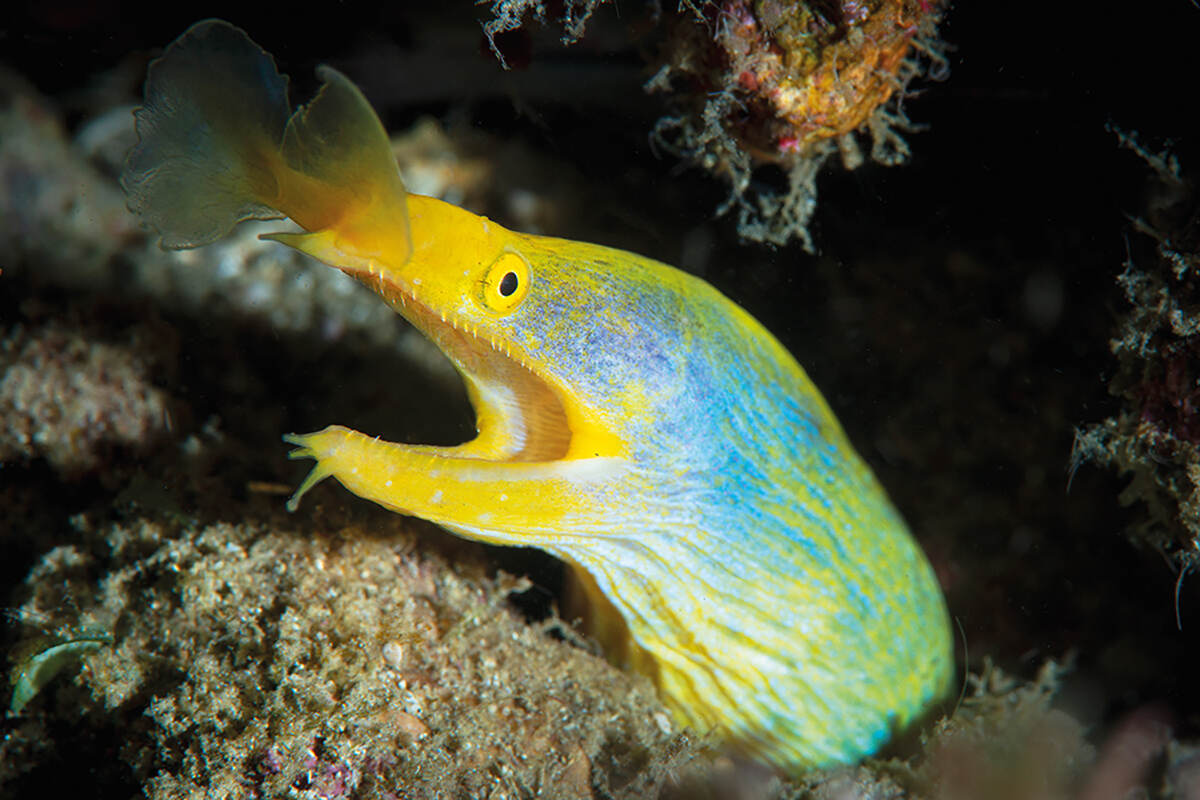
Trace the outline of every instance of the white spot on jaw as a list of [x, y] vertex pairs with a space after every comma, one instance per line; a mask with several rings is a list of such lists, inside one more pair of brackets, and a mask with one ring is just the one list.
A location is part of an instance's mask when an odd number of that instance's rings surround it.
[[432, 504], [437, 504], [442, 500], [443, 494], [442, 490], [439, 489], [433, 493], [429, 501]]
[[505, 501], [508, 499], [508, 495], [504, 493], [503, 493], [499, 495], [499, 500], [501, 501]]

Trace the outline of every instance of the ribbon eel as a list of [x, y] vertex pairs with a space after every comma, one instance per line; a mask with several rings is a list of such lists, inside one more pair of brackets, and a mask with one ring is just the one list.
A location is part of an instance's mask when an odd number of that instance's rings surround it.
[[166, 248], [190, 248], [213, 242], [243, 219], [289, 217], [306, 232], [266, 235], [341, 270], [370, 287], [445, 353], [461, 374], [477, 417], [477, 438], [455, 447], [394, 444], [339, 426], [284, 438], [315, 465], [288, 505], [329, 475], [359, 496], [478, 541], [543, 548], [571, 565], [590, 603], [593, 629], [617, 659], [649, 675], [684, 722], [718, 732], [736, 748], [790, 773], [858, 759], [874, 752], [946, 694], [954, 672], [947, 611], [933, 572], [898, 514], [799, 364], [759, 322], [704, 281], [649, 258], [593, 244], [522, 234], [444, 202], [406, 192], [384, 128], [365, 98], [343, 74], [323, 66], [315, 99], [293, 111], [275, 61], [238, 28], [214, 19], [190, 27], [148, 70], [144, 106], [135, 113], [139, 138], [122, 180], [132, 208], [157, 230]]

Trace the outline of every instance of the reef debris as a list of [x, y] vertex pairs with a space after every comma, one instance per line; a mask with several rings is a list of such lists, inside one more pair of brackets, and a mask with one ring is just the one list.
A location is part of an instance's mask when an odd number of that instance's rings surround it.
[[[451, 566], [408, 521], [371, 512], [365, 520], [322, 511], [322, 530], [296, 530], [294, 520], [183, 525], [142, 520], [110, 524], [77, 517], [76, 542], [53, 549], [30, 573], [16, 621], [24, 638], [67, 627], [114, 631], [112, 646], [89, 651], [72, 687], [62, 682], [30, 699], [0, 752], [0, 792], [30, 795], [71, 778], [48, 775], [37, 759], [19, 758], [49, 719], [68, 725], [80, 741], [58, 741], [79, 763], [98, 758], [126, 789], [141, 787], [149, 798], [480, 796], [653, 797], [701, 751], [670, 720], [648, 681], [629, 677], [590, 652], [550, 635], [565, 624], [556, 618], [530, 626], [506, 603], [510, 594], [528, 589], [529, 582], [502, 574], [491, 576], [462, 552]], [[91, 736], [106, 726], [118, 726], [122, 739], [114, 748]]]
[[[509, 67], [509, 59], [499, 41], [503, 35], [517, 30], [522, 27], [527, 16], [531, 16], [540, 23], [546, 23], [548, 14], [547, 4], [540, 0], [492, 0], [490, 4], [491, 19], [483, 24], [483, 30], [492, 51], [505, 67]], [[589, 19], [598, 5], [606, 0], [566, 0], [554, 4], [554, 15], [563, 28], [562, 44], [571, 44], [583, 36]]]
[[1142, 236], [1134, 244], [1117, 282], [1130, 306], [1109, 346], [1118, 364], [1108, 390], [1122, 402], [1117, 415], [1078, 430], [1072, 455], [1071, 471], [1086, 461], [1113, 468], [1131, 479], [1119, 498], [1124, 506], [1143, 502], [1146, 514], [1126, 531], [1132, 541], [1163, 553], [1177, 573], [1176, 598], [1187, 575], [1200, 567], [1200, 309], [1193, 300], [1200, 289], [1200, 198], [1173, 155], [1151, 152], [1141, 145], [1135, 135], [1116, 131], [1121, 144], [1137, 153], [1151, 168], [1151, 191], [1145, 217], [1133, 219], [1133, 230]]
[[[731, 192], [717, 214], [736, 211], [738, 232], [746, 240], [782, 245], [798, 239], [810, 253], [817, 249], [808, 227], [817, 206], [817, 177], [832, 156], [839, 155], [842, 166], [852, 171], [869, 159], [888, 166], [905, 162], [911, 152], [902, 134], [917, 130], [903, 109], [914, 78], [944, 79], [949, 74], [948, 47], [937, 35], [944, 5], [936, 0], [851, 0], [792, 2], [781, 0], [684, 0], [675, 11], [655, 8], [654, 16], [666, 29], [646, 91], [670, 93], [670, 112], [658, 120], [651, 133], [652, 144], [727, 181]], [[583, 34], [588, 21], [605, 0], [575, 0], [557, 5], [534, 0], [494, 0], [483, 29], [492, 50], [504, 66], [510, 66], [501, 37], [520, 30], [527, 19], [560, 25], [562, 44], [574, 44]], [[650, 25], [630, 23], [626, 35], [638, 38]]]
[[[732, 192], [720, 211], [737, 210], [739, 232], [745, 239], [781, 245], [798, 238], [810, 252], [815, 246], [807, 227], [816, 207], [818, 173], [831, 155], [840, 154], [843, 166], [853, 170], [865, 161], [859, 134], [869, 135], [871, 160], [887, 165], [902, 163], [910, 154], [901, 133], [915, 129], [902, 108], [911, 80], [923, 75], [940, 80], [949, 70], [937, 32], [942, 7], [926, 0], [857, 0], [791, 3], [778, 0], [727, 0], [690, 5], [693, 12], [674, 19], [659, 69], [646, 88], [674, 91], [676, 113], [660, 120], [653, 134], [656, 143], [728, 181]], [[782, 171], [784, 188], [776, 188], [757, 173], [762, 165], [773, 165]]]
[[21, 662], [15, 674], [16, 678], [9, 707], [10, 716], [20, 714], [24, 707], [52, 680], [61, 672], [88, 652], [111, 643], [111, 636], [104, 634], [82, 635], [42, 649]]
[[84, 156], [81, 148], [67, 138], [60, 112], [24, 79], [0, 66], [0, 252], [5, 253], [4, 278], [23, 268], [35, 269], [42, 278], [52, 280], [68, 270], [78, 285], [93, 288], [100, 284], [114, 256], [136, 231], [136, 223], [124, 207], [124, 199], [117, 186]]
[[1068, 798], [1074, 794], [1073, 789], [1094, 761], [1094, 750], [1086, 741], [1083, 725], [1067, 712], [1053, 707], [1052, 702], [1063, 677], [1064, 667], [1053, 660], [1044, 663], [1035, 679], [1027, 683], [1014, 679], [985, 660], [980, 672], [969, 675], [958, 710], [937, 723], [925, 749], [925, 756], [913, 775], [923, 795], [935, 798], [972, 798], [979, 800], [1010, 798]]

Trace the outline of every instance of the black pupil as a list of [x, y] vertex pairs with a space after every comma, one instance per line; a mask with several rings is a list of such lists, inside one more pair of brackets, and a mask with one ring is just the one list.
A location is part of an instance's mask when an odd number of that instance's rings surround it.
[[515, 272], [509, 272], [504, 275], [499, 284], [498, 290], [501, 295], [505, 297], [511, 296], [518, 289], [518, 278]]

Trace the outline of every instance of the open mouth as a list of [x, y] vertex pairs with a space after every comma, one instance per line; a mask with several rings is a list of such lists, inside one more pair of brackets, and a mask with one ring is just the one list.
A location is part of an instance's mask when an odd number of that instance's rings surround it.
[[386, 276], [378, 274], [370, 277], [368, 285], [437, 346], [454, 364], [466, 382], [468, 394], [476, 414], [477, 438], [451, 449], [456, 457], [471, 457], [489, 461], [526, 462], [546, 462], [560, 460], [566, 456], [572, 443], [572, 431], [564, 402], [563, 390], [532, 367], [519, 343], [495, 340], [480, 332], [478, 327], [434, 311], [418, 300], [407, 288]]

